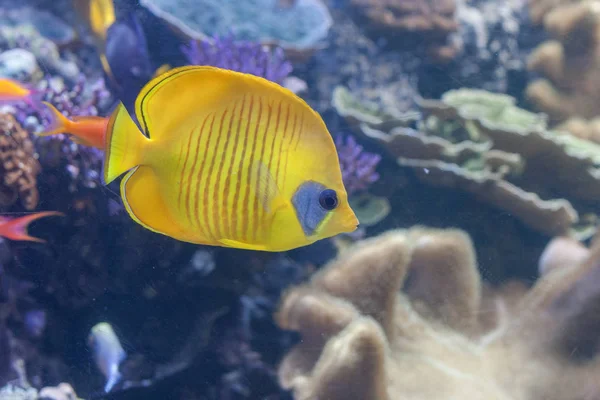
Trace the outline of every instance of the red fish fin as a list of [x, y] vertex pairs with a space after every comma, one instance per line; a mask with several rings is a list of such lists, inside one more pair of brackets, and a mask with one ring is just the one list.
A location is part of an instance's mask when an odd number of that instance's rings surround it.
[[27, 232], [27, 228], [30, 223], [38, 219], [49, 216], [64, 216], [64, 214], [56, 211], [47, 211], [45, 212], [40, 212], [9, 220], [1, 225], [0, 226], [0, 236], [2, 236], [12, 240], [25, 241], [30, 241], [44, 243], [46, 240], [30, 236]]
[[69, 130], [71, 126], [71, 121], [67, 118], [51, 104], [47, 102], [41, 102], [46, 106], [48, 110], [50, 115], [51, 121], [47, 129], [40, 133], [35, 134], [38, 136], [50, 136], [63, 133], [70, 133]]

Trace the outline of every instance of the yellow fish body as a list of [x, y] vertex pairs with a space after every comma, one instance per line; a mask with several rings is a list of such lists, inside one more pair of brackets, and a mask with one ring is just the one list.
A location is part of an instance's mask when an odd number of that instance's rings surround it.
[[357, 229], [358, 221], [348, 202], [334, 143], [321, 117], [292, 92], [276, 84], [256, 76], [205, 66], [189, 66], [174, 69], [154, 79], [145, 86], [136, 100], [136, 115], [146, 135], [141, 134], [121, 104], [111, 116], [107, 132], [104, 178], [109, 183], [126, 171], [131, 170], [121, 182], [121, 194], [127, 211], [134, 220], [149, 229], [183, 241], [201, 244], [269, 251], [283, 251], [310, 244], [314, 241]]

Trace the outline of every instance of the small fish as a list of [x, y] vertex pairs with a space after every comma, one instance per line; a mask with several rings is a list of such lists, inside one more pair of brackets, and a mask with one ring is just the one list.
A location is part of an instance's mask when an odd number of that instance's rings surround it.
[[136, 97], [145, 84], [149, 82], [153, 77], [163, 73], [170, 66], [162, 65], [155, 70], [149, 53], [147, 40], [141, 25], [134, 11], [121, 3], [118, 11], [115, 7], [113, 0], [73, 0], [75, 7], [93, 32], [102, 67], [106, 75], [108, 83], [112, 89], [128, 110], [133, 110]]
[[125, 358], [126, 354], [120, 342], [111, 325], [105, 322], [101, 322], [93, 326], [88, 337], [88, 344], [93, 354], [94, 359], [98, 368], [107, 379], [104, 389], [107, 394], [121, 378], [119, 367], [121, 363]]
[[100, 60], [104, 70], [110, 72], [110, 68], [105, 54], [105, 50], [107, 37], [107, 29], [116, 21], [115, 12], [115, 8], [112, 0], [73, 0], [74, 7], [87, 24], [93, 33], [100, 56]]
[[208, 66], [187, 66], [174, 69], [154, 79], [143, 88], [136, 100], [135, 112], [143, 130], [142, 134], [121, 103], [112, 114], [107, 131], [104, 171], [104, 179], [107, 184], [129, 170], [121, 183], [121, 193], [126, 210], [135, 221], [148, 229], [183, 241], [200, 244], [266, 251], [283, 251], [307, 245], [321, 239], [357, 229], [358, 221], [348, 202], [334, 142], [321, 117], [300, 98], [285, 88], [259, 77]]
[[104, 143], [105, 135], [109, 119], [95, 116], [77, 116], [70, 119], [66, 117], [51, 104], [47, 102], [43, 102], [49, 111], [51, 118], [51, 123], [45, 131], [35, 134], [38, 136], [50, 136], [63, 133], [71, 135], [74, 142], [83, 145], [100, 149], [104, 149], [105, 145]]
[[20, 241], [29, 241], [43, 243], [45, 242], [45, 240], [27, 235], [27, 228], [30, 223], [38, 219], [49, 216], [64, 216], [64, 214], [56, 211], [46, 211], [31, 214], [22, 217], [12, 218], [0, 216], [0, 236], [11, 240]]
[[25, 85], [8, 78], [0, 78], [0, 103], [8, 103], [23, 102], [29, 105], [34, 109], [39, 110], [39, 103], [42, 93], [34, 89], [28, 89]]
[[132, 113], [133, 111], [136, 97], [143, 87], [153, 78], [154, 70], [151, 62], [146, 39], [141, 24], [133, 12], [129, 12], [120, 17], [108, 28], [105, 49], [107, 62], [109, 67], [107, 74], [112, 77], [112, 82], [119, 98]]

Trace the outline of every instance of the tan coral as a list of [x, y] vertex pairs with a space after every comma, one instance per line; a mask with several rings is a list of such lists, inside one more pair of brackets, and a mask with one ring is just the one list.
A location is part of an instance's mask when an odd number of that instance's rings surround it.
[[528, 4], [529, 6], [529, 13], [531, 21], [535, 24], [539, 24], [543, 23], [545, 16], [554, 9], [561, 6], [568, 5], [574, 3], [578, 3], [582, 0], [529, 0]]
[[37, 177], [41, 170], [41, 166], [37, 160], [34, 146], [27, 131], [21, 128], [12, 115], [6, 114], [0, 114], [0, 205], [5, 206], [12, 205], [19, 198], [25, 209], [32, 210], [38, 205], [39, 195], [37, 187]]
[[386, 34], [393, 41], [409, 32], [416, 33], [426, 44], [430, 56], [439, 61], [450, 61], [456, 56], [458, 49], [448, 43], [448, 36], [458, 29], [458, 23], [455, 18], [456, 4], [455, 0], [352, 0], [351, 5], [358, 14], [367, 20], [370, 29]]
[[576, 118], [570, 118], [563, 123], [556, 126], [556, 130], [567, 132], [576, 137], [594, 142], [600, 144], [600, 117], [596, 117], [589, 120], [582, 118], [574, 117]]
[[407, 231], [392, 231], [364, 241], [329, 264], [309, 284], [290, 290], [285, 296], [277, 316], [279, 326], [301, 332], [302, 340], [282, 361], [279, 372], [281, 385], [292, 390], [297, 400], [442, 400], [453, 399], [476, 400], [575, 400], [597, 399], [600, 394], [600, 359], [596, 356], [600, 318], [597, 308], [600, 303], [600, 246], [567, 252], [550, 268], [546, 268], [540, 280], [530, 290], [520, 284], [509, 284], [498, 289], [484, 287], [477, 266], [473, 246], [468, 236], [461, 231], [414, 228]]
[[544, 27], [557, 38], [543, 43], [530, 55], [527, 68], [542, 74], [544, 78], [536, 80], [527, 87], [526, 93], [529, 100], [540, 110], [548, 114], [553, 122], [560, 122], [572, 117], [592, 118], [600, 114], [600, 30], [600, 1], [590, 0], [556, 7], [546, 14], [544, 21]]

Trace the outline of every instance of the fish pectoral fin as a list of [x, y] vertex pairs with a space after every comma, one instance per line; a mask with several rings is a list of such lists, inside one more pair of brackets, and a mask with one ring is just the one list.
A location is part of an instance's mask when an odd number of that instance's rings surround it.
[[281, 193], [275, 180], [267, 166], [263, 162], [256, 160], [251, 164], [250, 169], [251, 174], [255, 174], [259, 177], [258, 182], [258, 187], [254, 192], [256, 196], [258, 196], [260, 203], [267, 214], [273, 214], [280, 208], [284, 207], [288, 204]]
[[121, 182], [121, 194], [124, 206], [131, 218], [144, 227], [154, 232], [182, 240], [182, 230], [170, 218], [169, 211], [164, 202], [158, 178], [150, 166], [138, 166], [128, 172]]
[[251, 244], [234, 240], [228, 239], [220, 239], [217, 241], [223, 245], [223, 246], [228, 247], [244, 249], [248, 250], [263, 251], [268, 251], [266, 246], [264, 245]]

